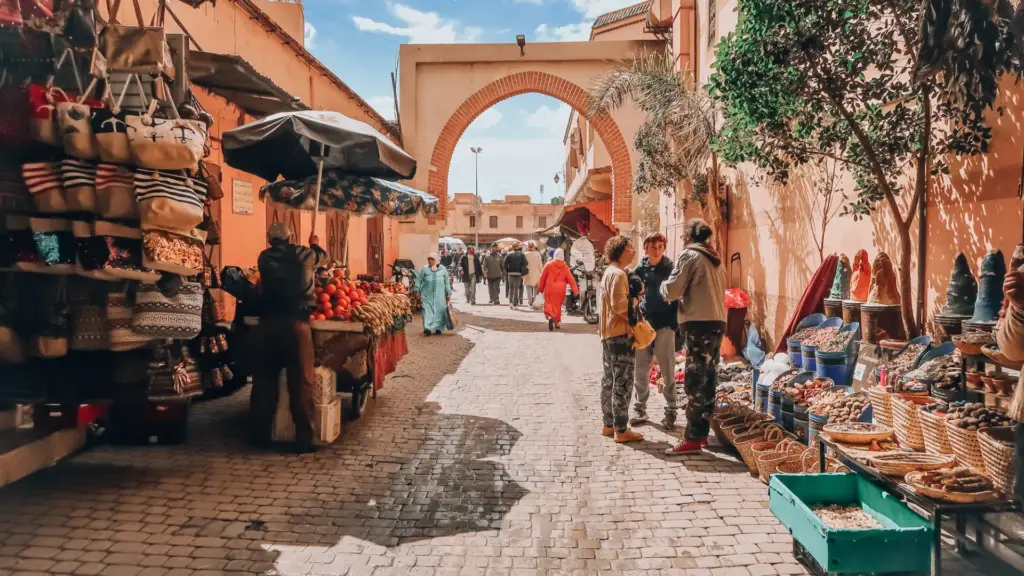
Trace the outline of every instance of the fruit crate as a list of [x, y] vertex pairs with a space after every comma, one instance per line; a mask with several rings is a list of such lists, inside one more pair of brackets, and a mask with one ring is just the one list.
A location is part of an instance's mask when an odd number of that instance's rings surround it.
[[[769, 485], [770, 510], [790, 530], [794, 539], [829, 574], [872, 574], [929, 572], [934, 532], [929, 522], [914, 512], [896, 497], [856, 474], [775, 474]], [[837, 529], [829, 527], [813, 512], [812, 506], [832, 505], [859, 506], [883, 526], [875, 529]]]

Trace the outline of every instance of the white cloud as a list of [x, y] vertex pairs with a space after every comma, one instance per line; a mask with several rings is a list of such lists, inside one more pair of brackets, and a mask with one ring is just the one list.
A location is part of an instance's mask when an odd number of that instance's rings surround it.
[[536, 41], [545, 42], [558, 42], [585, 41], [589, 40], [593, 22], [588, 21], [572, 24], [555, 27], [550, 27], [546, 24], [542, 24], [535, 29]]
[[546, 130], [559, 137], [559, 141], [564, 134], [571, 110], [569, 106], [565, 104], [560, 104], [553, 107], [542, 105], [534, 111], [529, 113], [524, 111], [526, 125], [532, 127]]
[[503, 114], [499, 111], [493, 108], [488, 108], [473, 121], [468, 130], [478, 129], [479, 130], [485, 130], [497, 126], [503, 118]]
[[410, 43], [457, 43], [477, 41], [483, 33], [483, 28], [472, 26], [464, 26], [457, 20], [444, 18], [435, 12], [424, 12], [403, 4], [390, 4], [389, 11], [400, 23], [395, 25], [359, 16], [353, 16], [353, 22], [360, 31], [375, 32], [407, 38]]
[[554, 185], [553, 176], [564, 167], [564, 148], [560, 139], [549, 136], [534, 138], [478, 137], [463, 137], [455, 149], [449, 174], [449, 193], [474, 191], [475, 164], [470, 147], [478, 146], [484, 148], [479, 157], [479, 183], [481, 197], [486, 201], [503, 198], [507, 194], [530, 194], [535, 201], [540, 201], [539, 188], [542, 184], [545, 188], [544, 201], [561, 194], [563, 185]]
[[304, 27], [304, 46], [307, 50], [311, 50], [314, 45], [317, 33], [316, 29], [310, 22], [305, 22]]
[[390, 120], [394, 120], [395, 114], [394, 98], [391, 96], [374, 96], [367, 99], [367, 103], [379, 113], [383, 118]]
[[578, 11], [583, 13], [586, 18], [596, 18], [601, 15], [631, 6], [636, 3], [634, 0], [569, 0], [569, 3]]

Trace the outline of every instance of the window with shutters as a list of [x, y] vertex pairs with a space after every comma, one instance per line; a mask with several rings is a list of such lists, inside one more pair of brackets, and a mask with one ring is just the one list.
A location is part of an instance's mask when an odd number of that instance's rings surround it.
[[489, 219], [489, 227], [495, 230], [498, 226], [498, 217], [496, 216], [490, 216]]
[[539, 217], [538, 218], [538, 227], [543, 229], [547, 227], [547, 217], [545, 216], [541, 216]]
[[469, 227], [472, 228], [476, 228], [476, 216], [469, 216]]
[[516, 228], [519, 229], [523, 228], [524, 224], [524, 217], [522, 216], [516, 216]]

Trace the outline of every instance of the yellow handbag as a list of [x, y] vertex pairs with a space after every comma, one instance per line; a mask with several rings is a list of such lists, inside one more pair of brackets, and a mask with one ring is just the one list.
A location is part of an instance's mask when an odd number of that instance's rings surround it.
[[642, 318], [632, 328], [634, 343], [633, 348], [637, 350], [644, 349], [652, 344], [656, 335], [655, 331], [646, 319]]

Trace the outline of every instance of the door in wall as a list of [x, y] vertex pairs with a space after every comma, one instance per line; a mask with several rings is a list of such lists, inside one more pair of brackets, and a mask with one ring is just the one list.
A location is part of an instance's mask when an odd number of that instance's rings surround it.
[[347, 239], [349, 228], [349, 220], [350, 216], [348, 212], [340, 211], [331, 211], [326, 214], [326, 232], [327, 236], [324, 248], [333, 262], [339, 262], [346, 266], [348, 265], [348, 248]]
[[384, 265], [383, 260], [383, 246], [384, 242], [383, 231], [383, 216], [378, 215], [369, 218], [367, 222], [367, 272], [376, 276], [379, 278], [383, 278]]

